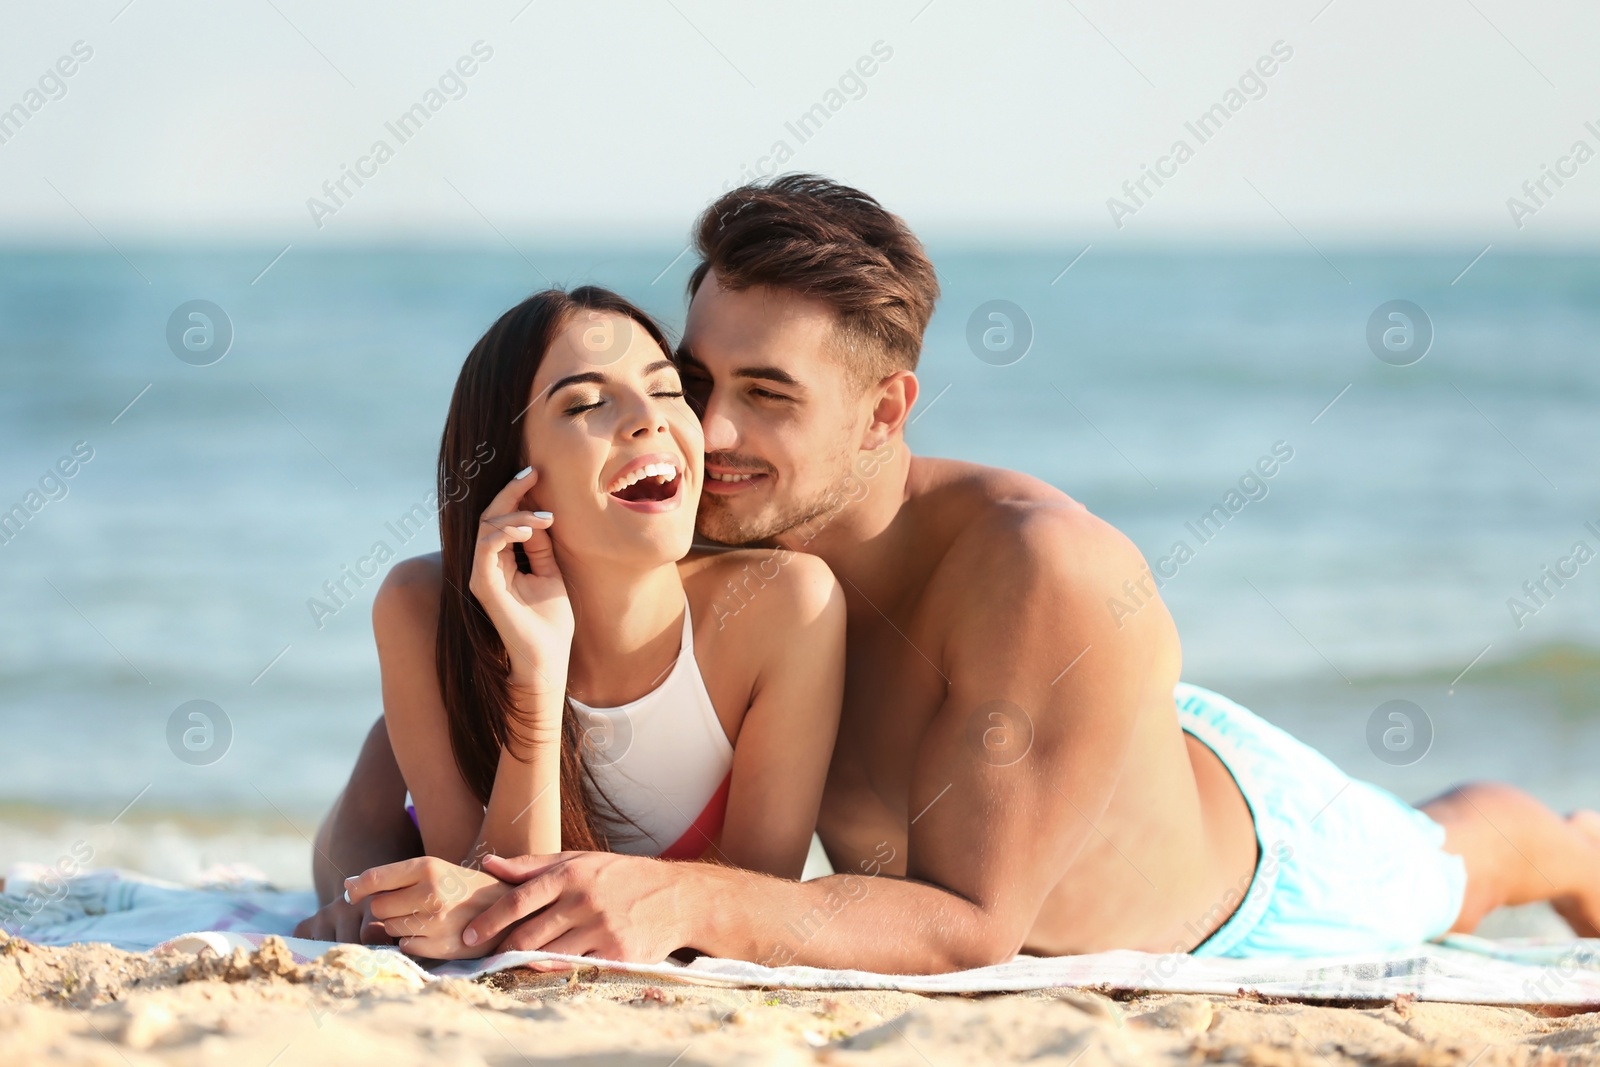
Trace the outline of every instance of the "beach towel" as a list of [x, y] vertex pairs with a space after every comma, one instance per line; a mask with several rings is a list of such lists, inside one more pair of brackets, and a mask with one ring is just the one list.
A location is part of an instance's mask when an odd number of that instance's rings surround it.
[[[1600, 1006], [1600, 939], [1488, 939], [1456, 935], [1390, 954], [1309, 959], [1225, 959], [1119, 951], [1060, 957], [1019, 957], [998, 965], [939, 975], [899, 975], [794, 966], [770, 967], [746, 961], [701, 957], [690, 963], [635, 964], [536, 952], [507, 952], [475, 960], [421, 963], [392, 948], [375, 948], [385, 965], [428, 982], [447, 977], [472, 978], [542, 960], [562, 960], [608, 972], [711, 986], [810, 989], [876, 989], [926, 993], [997, 993], [1073, 987], [1142, 992], [1260, 995], [1304, 1000], [1383, 1001], [1407, 994], [1419, 1000], [1504, 1005]], [[238, 869], [213, 872], [206, 885], [184, 886], [118, 870], [96, 870], [62, 881], [50, 867], [20, 863], [10, 869], [0, 901], [0, 923], [7, 932], [45, 946], [99, 941], [128, 951], [209, 949], [225, 956], [238, 947], [253, 951], [270, 935], [282, 936], [298, 963], [310, 962], [334, 944], [290, 937], [293, 927], [317, 906], [310, 891], [278, 891]]]

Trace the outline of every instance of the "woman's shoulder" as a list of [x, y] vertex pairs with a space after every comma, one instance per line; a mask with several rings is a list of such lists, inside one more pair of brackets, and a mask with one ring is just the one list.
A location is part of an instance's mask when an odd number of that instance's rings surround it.
[[779, 627], [808, 623], [835, 614], [843, 624], [843, 596], [838, 582], [826, 563], [817, 556], [785, 549], [766, 548], [696, 549], [680, 563], [680, 571], [695, 614], [712, 616], [720, 627], [731, 616], [740, 615]]
[[435, 552], [402, 560], [390, 568], [374, 597], [373, 614], [375, 628], [421, 622], [431, 623], [437, 618], [440, 592], [444, 583], [441, 553]]

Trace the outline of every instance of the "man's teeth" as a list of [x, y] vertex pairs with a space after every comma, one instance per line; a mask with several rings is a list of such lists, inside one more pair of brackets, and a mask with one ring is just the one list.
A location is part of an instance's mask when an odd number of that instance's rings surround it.
[[649, 464], [641, 468], [636, 469], [615, 482], [609, 492], [614, 493], [619, 492], [648, 477], [658, 478], [662, 484], [672, 481], [678, 476], [678, 470], [673, 464]]
[[755, 477], [755, 474], [747, 474], [733, 473], [723, 474], [707, 469], [706, 476], [715, 481], [733, 483], [747, 481]]

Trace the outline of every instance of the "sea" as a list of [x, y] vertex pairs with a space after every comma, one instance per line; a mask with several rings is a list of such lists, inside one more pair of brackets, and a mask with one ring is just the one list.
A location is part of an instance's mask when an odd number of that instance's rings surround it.
[[[1562, 809], [1600, 803], [1600, 256], [1586, 251], [1519, 254], [1473, 247], [1187, 246], [1110, 251], [1080, 243], [987, 246], [972, 240], [930, 245], [944, 290], [918, 371], [923, 391], [908, 434], [913, 451], [1017, 469], [1052, 483], [1127, 534], [1154, 570], [1104, 609], [1116, 616], [1139, 611], [1156, 585], [1180, 628], [1185, 679], [1225, 693], [1314, 745], [1345, 769], [1415, 802], [1471, 778], [1510, 781]], [[679, 245], [544, 246], [522, 239], [517, 245], [314, 250], [268, 246], [0, 249], [0, 513], [0, 700], [0, 865], [82, 856], [179, 880], [250, 869], [285, 887], [309, 884], [310, 838], [381, 707], [369, 612], [379, 574], [359, 578], [380, 541], [398, 557], [435, 550], [436, 530], [399, 521], [429, 503], [436, 450], [453, 380], [469, 347], [502, 310], [548, 284], [612, 286], [680, 330], [692, 257]]]

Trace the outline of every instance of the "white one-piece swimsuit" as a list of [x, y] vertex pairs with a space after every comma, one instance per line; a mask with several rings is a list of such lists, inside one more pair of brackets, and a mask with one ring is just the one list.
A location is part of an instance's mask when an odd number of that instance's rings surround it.
[[568, 697], [582, 731], [584, 761], [607, 805], [622, 817], [610, 845], [616, 852], [672, 859], [694, 859], [706, 852], [721, 832], [727, 805], [734, 748], [717, 716], [695, 658], [691, 613], [686, 599], [679, 655], [667, 676], [652, 692], [622, 706], [609, 708], [592, 707]]

